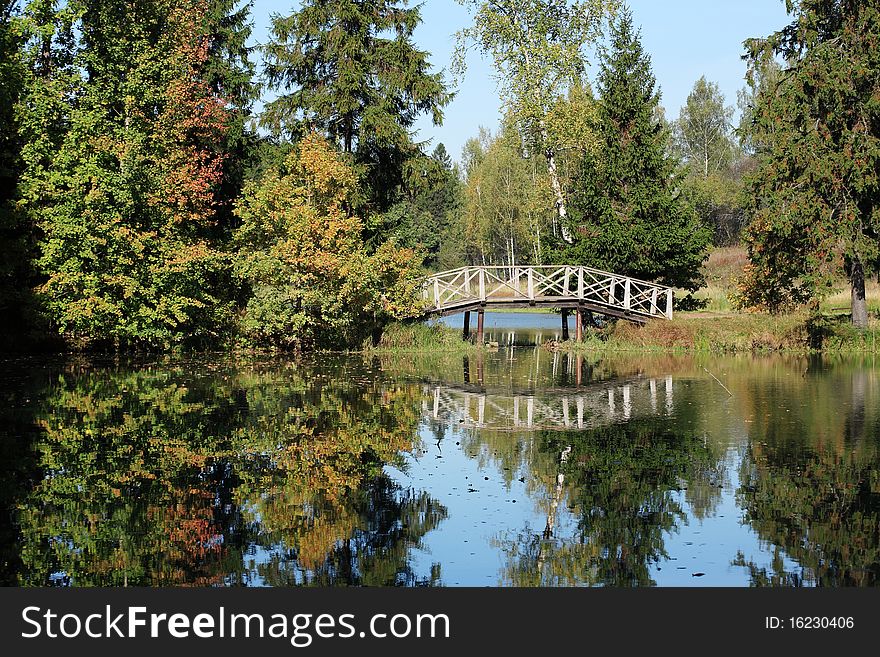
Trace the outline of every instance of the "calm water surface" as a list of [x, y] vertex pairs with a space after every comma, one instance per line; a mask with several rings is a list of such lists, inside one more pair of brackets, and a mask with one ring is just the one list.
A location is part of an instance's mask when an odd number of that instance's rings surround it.
[[208, 359], [131, 363], [74, 360], [62, 365], [36, 359], [2, 360], [0, 424], [0, 583], [8, 585], [356, 585], [621, 586], [684, 585], [865, 586], [877, 584], [880, 565], [880, 378], [872, 361], [779, 357], [571, 357], [539, 347], [515, 347], [468, 358], [448, 355], [325, 358], [312, 362]]

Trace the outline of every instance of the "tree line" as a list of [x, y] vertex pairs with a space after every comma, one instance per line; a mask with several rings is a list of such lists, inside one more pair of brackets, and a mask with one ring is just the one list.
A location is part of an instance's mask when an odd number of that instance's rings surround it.
[[[305, 0], [290, 14], [273, 17], [268, 44], [250, 46], [250, 5], [233, 0], [28, 0], [3, 0], [0, 7], [0, 296], [7, 347], [29, 336], [56, 334], [69, 346], [144, 348], [238, 344], [287, 348], [352, 346], [377, 337], [387, 322], [417, 314], [416, 287], [423, 272], [469, 264], [586, 264], [695, 291], [703, 284], [700, 268], [710, 245], [746, 241], [751, 263], [742, 283], [741, 305], [775, 311], [819, 298], [840, 270], [853, 282], [854, 323], [865, 326], [864, 277], [877, 268], [875, 111], [877, 2], [805, 0], [791, 7], [794, 22], [768, 38], [748, 41], [749, 85], [739, 96], [742, 121], [737, 129], [717, 85], [701, 77], [676, 120], [666, 121], [655, 76], [630, 12], [615, 0], [458, 1], [472, 11], [473, 24], [460, 32], [452, 70], [460, 76], [468, 49], [484, 53], [495, 65], [505, 114], [496, 135], [484, 130], [467, 142], [458, 165], [443, 146], [416, 142], [412, 129], [420, 115], [440, 124], [454, 88], [412, 39], [421, 19], [418, 7], [396, 0]], [[253, 105], [266, 93], [272, 98], [258, 114]], [[599, 70], [592, 85], [586, 70], [594, 62]]]

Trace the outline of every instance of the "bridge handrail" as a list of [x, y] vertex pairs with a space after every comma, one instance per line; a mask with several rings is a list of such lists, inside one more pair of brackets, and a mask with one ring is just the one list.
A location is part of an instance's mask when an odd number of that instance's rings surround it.
[[480, 269], [489, 270], [512, 270], [523, 271], [529, 269], [556, 269], [565, 267], [572, 269], [580, 269], [597, 274], [616, 277], [622, 279], [629, 279], [634, 282], [664, 289], [674, 289], [670, 286], [668, 286], [655, 282], [597, 269], [592, 267], [580, 265], [516, 265], [512, 267], [508, 265], [474, 265], [470, 266], [465, 266], [426, 275], [420, 278], [424, 281], [437, 277], [449, 274], [459, 273], [464, 271]]
[[[465, 266], [428, 275], [423, 278], [422, 290], [425, 301], [430, 301], [432, 286], [433, 290], [432, 312], [440, 312], [451, 306], [459, 306], [468, 302], [481, 303], [542, 302], [587, 303], [619, 313], [644, 317], [661, 317], [672, 318], [673, 288], [657, 283], [581, 265], [481, 265]], [[508, 287], [513, 294], [499, 298], [496, 293]], [[576, 276], [577, 291], [571, 289], [572, 275]], [[617, 299], [619, 283], [623, 289], [623, 299]], [[665, 298], [665, 309], [660, 307], [661, 295]], [[472, 293], [472, 283], [476, 283], [478, 294]], [[545, 293], [553, 291], [560, 292], [554, 296]], [[523, 292], [523, 277], [527, 291]], [[588, 274], [592, 280], [584, 280]]]

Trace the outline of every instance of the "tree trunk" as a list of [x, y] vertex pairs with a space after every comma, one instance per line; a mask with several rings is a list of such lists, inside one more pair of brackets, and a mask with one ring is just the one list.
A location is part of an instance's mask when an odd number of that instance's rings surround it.
[[865, 285], [863, 266], [859, 258], [853, 258], [850, 268], [852, 321], [853, 326], [862, 329], [866, 329], [868, 325]]
[[548, 165], [548, 170], [550, 177], [552, 187], [556, 201], [555, 203], [560, 225], [562, 237], [565, 242], [571, 244], [573, 240], [566, 221], [567, 216], [567, 212], [564, 194], [560, 182], [554, 153], [552, 149], [547, 149], [546, 154]]

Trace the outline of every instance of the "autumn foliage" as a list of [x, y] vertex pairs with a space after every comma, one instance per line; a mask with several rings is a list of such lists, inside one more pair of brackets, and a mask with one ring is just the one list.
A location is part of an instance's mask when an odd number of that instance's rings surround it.
[[250, 297], [241, 319], [241, 332], [254, 343], [290, 347], [302, 345], [339, 346], [358, 344], [389, 320], [414, 314], [419, 263], [413, 250], [398, 248], [389, 241], [370, 254], [363, 243], [363, 222], [349, 211], [357, 186], [357, 176], [323, 137], [313, 134], [305, 137], [288, 157], [281, 172], [273, 171], [246, 187], [236, 212], [242, 223], [235, 237], [236, 254], [234, 264], [236, 277], [250, 289]]

